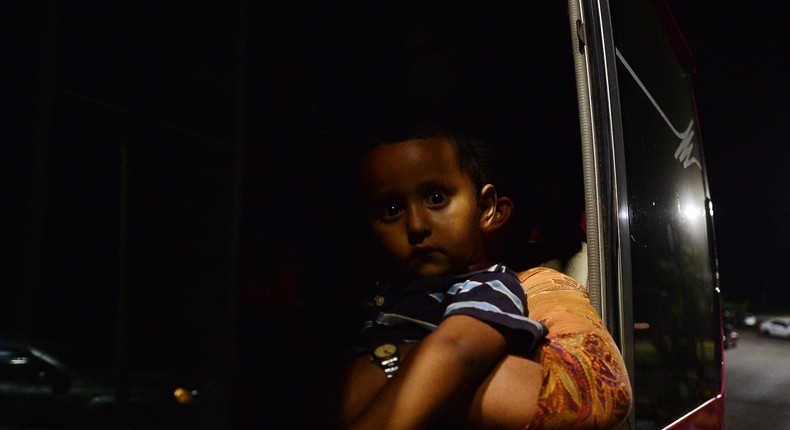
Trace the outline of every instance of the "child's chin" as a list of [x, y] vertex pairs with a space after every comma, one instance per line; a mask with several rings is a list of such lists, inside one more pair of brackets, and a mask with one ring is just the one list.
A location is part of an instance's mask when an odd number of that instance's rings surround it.
[[413, 278], [422, 278], [446, 275], [450, 273], [450, 268], [445, 265], [439, 264], [421, 264], [415, 267], [411, 267], [409, 272], [411, 273]]

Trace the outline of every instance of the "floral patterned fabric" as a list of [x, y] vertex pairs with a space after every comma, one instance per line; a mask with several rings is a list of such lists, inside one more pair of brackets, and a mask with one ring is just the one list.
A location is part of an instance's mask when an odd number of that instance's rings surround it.
[[611, 429], [624, 420], [631, 410], [632, 393], [628, 374], [621, 354], [598, 314], [591, 304], [585, 287], [574, 279], [550, 268], [539, 267], [518, 273], [528, 297], [530, 318], [540, 321], [549, 328], [547, 342], [542, 345], [540, 355], [543, 371], [543, 381], [538, 403], [538, 409], [533, 422], [526, 428], [530, 430], [545, 429]]

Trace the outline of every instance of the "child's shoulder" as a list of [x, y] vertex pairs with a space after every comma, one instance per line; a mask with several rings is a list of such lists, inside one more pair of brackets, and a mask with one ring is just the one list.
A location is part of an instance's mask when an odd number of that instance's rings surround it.
[[485, 269], [470, 273], [464, 276], [466, 281], [481, 282], [490, 282], [495, 280], [503, 283], [508, 286], [515, 287], [520, 289], [522, 283], [518, 273], [501, 263], [497, 263]]

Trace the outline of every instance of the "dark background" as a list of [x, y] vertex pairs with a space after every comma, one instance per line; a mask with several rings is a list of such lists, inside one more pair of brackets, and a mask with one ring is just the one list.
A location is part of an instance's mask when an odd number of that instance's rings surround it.
[[790, 289], [788, 285], [787, 266], [790, 261], [790, 229], [786, 223], [790, 212], [790, 182], [785, 175], [790, 164], [790, 152], [786, 143], [790, 130], [788, 107], [790, 88], [786, 73], [790, 60], [790, 5], [786, 2], [770, 0], [753, 2], [703, 1], [669, 1], [678, 23], [696, 60], [695, 87], [716, 228], [722, 297], [731, 306], [754, 312], [790, 312]]
[[[364, 269], [356, 213], [346, 188], [348, 140], [356, 137], [357, 127], [408, 107], [462, 118], [478, 133], [515, 142], [510, 162], [529, 164], [526, 174], [543, 169], [580, 174], [580, 158], [566, 158], [572, 169], [544, 162], [543, 156], [566, 144], [578, 148], [578, 123], [565, 6], [560, 2], [541, 5], [528, 18], [484, 3], [383, 6], [311, 1], [276, 4], [212, 0], [197, 4], [177, 2], [107, 2], [50, 0], [18, 3], [0, 18], [2, 56], [0, 87], [4, 134], [0, 158], [2, 297], [0, 304], [0, 337], [29, 336], [61, 342], [95, 360], [101, 367], [196, 376], [209, 403], [202, 409], [207, 429], [230, 422], [239, 428], [318, 416], [304, 411], [307, 392], [342, 356], [342, 341], [351, 312], [348, 297]], [[321, 396], [316, 406], [330, 407], [337, 397]], [[512, 62], [513, 53], [523, 53], [531, 62]], [[532, 147], [549, 130], [551, 139]]]

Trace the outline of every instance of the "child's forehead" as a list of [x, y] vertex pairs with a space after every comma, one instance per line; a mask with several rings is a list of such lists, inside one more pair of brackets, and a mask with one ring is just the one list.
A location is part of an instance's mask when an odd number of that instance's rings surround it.
[[430, 136], [426, 137], [415, 137], [392, 142], [380, 143], [370, 149], [367, 154], [368, 156], [377, 152], [386, 152], [392, 154], [438, 153], [440, 152], [446, 156], [452, 156], [452, 158], [457, 158], [457, 153], [456, 148], [450, 138], [438, 136]]
[[381, 170], [396, 169], [413, 165], [423, 165], [427, 167], [434, 166], [438, 169], [445, 169], [450, 168], [459, 169], [458, 156], [455, 146], [448, 138], [440, 137], [420, 137], [389, 143], [382, 143], [371, 149], [363, 159], [363, 170]]
[[362, 165], [362, 180], [368, 189], [403, 185], [420, 181], [428, 181], [446, 177], [454, 177], [458, 178], [465, 176], [459, 165], [456, 151], [454, 146], [449, 140], [442, 138], [421, 138], [380, 145], [374, 150], [368, 153]]

